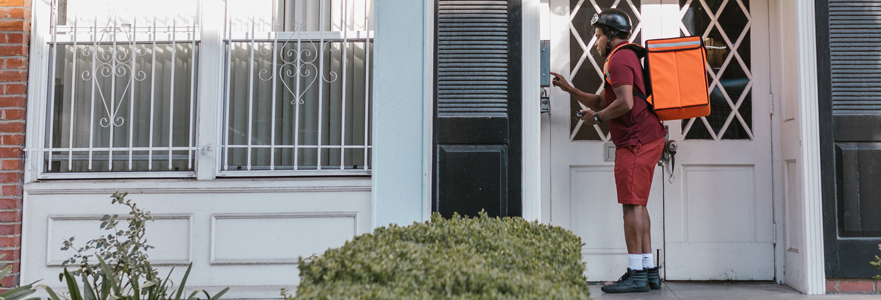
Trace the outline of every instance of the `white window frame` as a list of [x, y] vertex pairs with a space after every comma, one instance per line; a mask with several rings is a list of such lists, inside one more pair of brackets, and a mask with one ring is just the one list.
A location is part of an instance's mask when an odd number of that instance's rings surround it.
[[[193, 171], [76, 172], [56, 173], [43, 172], [45, 166], [43, 156], [48, 147], [46, 140], [50, 134], [48, 130], [49, 106], [47, 96], [52, 87], [49, 79], [50, 54], [52, 38], [51, 19], [44, 17], [52, 14], [54, 0], [39, 0], [33, 2], [28, 87], [26, 142], [24, 154], [25, 166], [24, 181], [28, 183], [43, 179], [115, 179], [138, 178], [195, 178], [199, 180], [212, 180], [218, 177], [256, 177], [279, 176], [289, 177], [310, 176], [370, 176], [373, 168], [366, 166], [362, 169], [318, 170], [314, 171], [302, 170], [247, 171], [223, 172], [222, 168], [224, 147], [223, 143], [224, 123], [225, 60], [226, 23], [229, 17], [225, 0], [199, 0], [199, 26], [200, 36], [196, 37], [199, 45], [198, 67], [195, 102], [195, 131]], [[350, 32], [342, 34], [344, 39], [349, 38], [372, 39], [374, 33], [370, 30], [365, 38], [363, 32]], [[277, 38], [290, 37], [289, 33], [277, 32]], [[372, 150], [371, 141], [360, 147]], [[327, 32], [324, 37], [332, 39], [334, 34]], [[373, 120], [365, 120], [367, 126]], [[366, 158], [371, 156], [365, 151]], [[372, 96], [372, 87], [369, 92]]]

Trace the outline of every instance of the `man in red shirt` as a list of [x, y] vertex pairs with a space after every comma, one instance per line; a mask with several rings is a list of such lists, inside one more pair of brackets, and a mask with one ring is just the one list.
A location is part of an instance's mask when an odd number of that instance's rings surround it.
[[594, 16], [591, 24], [595, 29], [597, 51], [607, 60], [606, 80], [603, 93], [599, 95], [586, 93], [573, 87], [559, 74], [554, 73], [553, 83], [590, 109], [581, 111], [585, 125], [590, 126], [608, 121], [612, 139], [616, 147], [614, 172], [616, 182], [618, 202], [623, 205], [624, 230], [629, 262], [628, 271], [616, 282], [601, 288], [608, 293], [645, 292], [654, 289], [660, 289], [659, 267], [655, 267], [652, 253], [649, 216], [646, 206], [656, 165], [663, 149], [666, 131], [645, 100], [634, 96], [635, 91], [645, 95], [641, 64], [635, 52], [625, 48], [618, 49], [613, 56], [609, 56], [617, 47], [627, 44], [632, 29], [629, 15], [617, 9], [608, 9]]

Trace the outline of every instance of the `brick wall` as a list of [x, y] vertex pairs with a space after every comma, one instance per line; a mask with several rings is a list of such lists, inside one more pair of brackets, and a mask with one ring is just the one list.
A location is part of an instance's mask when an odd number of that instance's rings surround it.
[[15, 286], [19, 285], [19, 272], [21, 251], [22, 186], [23, 180], [23, 151], [25, 136], [25, 114], [27, 86], [31, 9], [31, 0], [0, 0], [0, 254], [7, 255], [0, 260], [0, 265], [13, 264], [13, 270], [7, 277], [0, 279], [0, 283], [5, 287]]

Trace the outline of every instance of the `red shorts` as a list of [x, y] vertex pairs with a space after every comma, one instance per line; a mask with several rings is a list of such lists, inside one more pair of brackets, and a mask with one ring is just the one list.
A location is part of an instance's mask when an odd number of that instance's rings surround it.
[[665, 142], [664, 137], [654, 141], [644, 144], [615, 149], [615, 161], [614, 172], [617, 190], [618, 202], [622, 204], [635, 205], [646, 205], [649, 196], [655, 169], [663, 149]]

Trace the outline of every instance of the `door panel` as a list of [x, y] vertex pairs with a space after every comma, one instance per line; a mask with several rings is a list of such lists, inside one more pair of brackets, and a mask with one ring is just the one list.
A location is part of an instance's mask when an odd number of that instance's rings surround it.
[[665, 185], [666, 275], [668, 280], [774, 280], [774, 246], [770, 119], [769, 57], [767, 21], [766, 1], [755, 0], [679, 0], [681, 20], [665, 18], [666, 27], [678, 22], [682, 36], [701, 35], [707, 47], [707, 71], [709, 80], [712, 112], [708, 117], [668, 122], [671, 138], [679, 142], [674, 175]]

